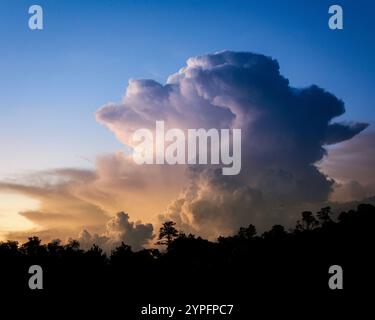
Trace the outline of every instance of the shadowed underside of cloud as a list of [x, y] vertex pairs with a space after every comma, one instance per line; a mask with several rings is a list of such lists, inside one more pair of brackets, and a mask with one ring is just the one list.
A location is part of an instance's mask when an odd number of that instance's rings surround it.
[[[145, 239], [152, 239], [152, 227], [148, 225], [132, 225], [125, 214], [110, 219], [108, 213], [125, 210], [133, 217], [157, 223], [165, 219], [174, 219], [185, 232], [193, 232], [212, 238], [220, 234], [230, 234], [242, 225], [254, 223], [261, 229], [276, 223], [290, 224], [295, 221], [295, 216], [307, 206], [318, 206], [327, 200], [333, 189], [334, 181], [315, 166], [326, 154], [326, 145], [336, 144], [352, 138], [368, 126], [364, 123], [333, 123], [333, 119], [345, 113], [344, 103], [332, 94], [315, 85], [305, 88], [295, 88], [280, 74], [278, 61], [266, 56], [245, 52], [223, 52], [190, 58], [185, 67], [169, 77], [165, 85], [152, 80], [130, 80], [123, 99], [120, 103], [108, 103], [95, 113], [97, 121], [110, 129], [120, 141], [131, 147], [135, 146], [131, 135], [141, 127], [155, 131], [155, 121], [164, 120], [166, 129], [177, 128], [184, 130], [191, 128], [238, 128], [242, 130], [242, 170], [238, 176], [223, 176], [217, 167], [203, 166], [136, 165], [121, 153], [97, 157], [96, 171], [83, 173], [79, 171], [60, 170], [49, 174], [59, 176], [59, 183], [52, 187], [47, 183], [34, 189], [23, 185], [0, 185], [0, 189], [5, 187], [37, 197], [44, 207], [36, 212], [23, 213], [24, 216], [48, 228], [63, 223], [66, 214], [71, 214], [73, 219], [65, 219], [71, 223], [76, 219], [78, 225], [90, 231], [81, 232], [81, 240], [86, 243], [95, 240], [106, 246], [124, 240], [138, 247], [146, 243]], [[119, 225], [126, 229], [130, 223], [132, 231], [124, 234], [113, 230]], [[76, 213], [62, 204], [75, 203]], [[86, 217], [83, 211], [90, 212], [90, 218]]]

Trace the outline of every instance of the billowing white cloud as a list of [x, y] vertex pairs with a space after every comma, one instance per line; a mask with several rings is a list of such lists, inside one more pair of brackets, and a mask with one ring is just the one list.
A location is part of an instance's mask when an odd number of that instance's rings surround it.
[[[200, 128], [233, 129], [242, 129], [242, 169], [239, 175], [223, 176], [218, 166], [156, 165], [137, 165], [121, 152], [115, 154], [98, 156], [95, 170], [89, 171], [67, 169], [41, 173], [30, 183], [1, 183], [0, 188], [22, 193], [41, 201], [41, 208], [22, 214], [41, 226], [46, 234], [47, 230], [64, 230], [65, 235], [75, 237], [82, 229], [80, 240], [86, 245], [96, 242], [107, 248], [122, 241], [139, 248], [152, 238], [152, 225], [129, 222], [130, 218], [154, 223], [155, 229], [163, 219], [174, 219], [180, 229], [213, 238], [220, 234], [231, 233], [241, 226], [252, 223], [261, 229], [276, 223], [291, 224], [302, 210], [319, 206], [327, 201], [333, 189], [334, 182], [330, 177], [338, 177], [328, 170], [324, 174], [315, 166], [326, 156], [326, 146], [339, 143], [352, 138], [368, 126], [363, 123], [334, 123], [333, 119], [345, 113], [344, 103], [332, 94], [315, 85], [305, 88], [292, 88], [288, 80], [280, 74], [278, 62], [270, 57], [254, 53], [226, 51], [190, 58], [184, 68], [169, 77], [165, 85], [152, 80], [130, 80], [122, 102], [105, 104], [96, 114], [97, 121], [110, 129], [122, 143], [134, 148], [132, 134], [140, 128], [154, 129], [156, 120], [163, 120], [167, 129], [178, 128], [183, 130]], [[112, 217], [113, 212], [126, 211], [130, 215], [122, 214]]]
[[[344, 103], [332, 94], [315, 85], [305, 88], [291, 88], [288, 80], [280, 74], [278, 62], [270, 57], [253, 53], [226, 51], [190, 58], [184, 68], [169, 77], [167, 83], [163, 85], [152, 80], [131, 80], [121, 103], [105, 105], [96, 113], [97, 120], [112, 130], [123, 143], [135, 147], [131, 137], [135, 130], [142, 128], [153, 130], [156, 120], [163, 120], [168, 128], [186, 129], [191, 128], [240, 128], [242, 132], [242, 170], [239, 176], [221, 176], [215, 167], [189, 167], [189, 174], [185, 176], [185, 187], [178, 198], [171, 204], [162, 217], [171, 217], [178, 221], [181, 227], [213, 236], [219, 233], [231, 232], [243, 224], [251, 223], [264, 224], [289, 221], [291, 215], [304, 204], [320, 203], [326, 201], [332, 189], [333, 181], [319, 171], [315, 165], [326, 153], [325, 145], [335, 144], [351, 138], [367, 127], [365, 123], [332, 123], [332, 119], [345, 113]], [[137, 171], [141, 173], [145, 166], [141, 166]]]

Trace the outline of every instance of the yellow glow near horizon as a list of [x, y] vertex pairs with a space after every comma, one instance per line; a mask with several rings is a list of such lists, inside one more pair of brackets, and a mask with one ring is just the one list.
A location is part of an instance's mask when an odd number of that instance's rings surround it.
[[34, 210], [38, 209], [39, 202], [31, 198], [21, 195], [13, 193], [0, 193], [0, 239], [6, 232], [13, 231], [21, 231], [33, 228], [35, 224], [18, 214], [20, 212], [27, 210]]

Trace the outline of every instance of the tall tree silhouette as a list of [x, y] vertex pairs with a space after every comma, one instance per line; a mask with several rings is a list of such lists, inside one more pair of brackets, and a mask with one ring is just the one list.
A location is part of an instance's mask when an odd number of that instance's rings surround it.
[[167, 221], [166, 223], [165, 221], [159, 231], [158, 242], [157, 240], [156, 244], [161, 245], [165, 245], [169, 246], [172, 242], [174, 239], [178, 237], [179, 233], [175, 227], [176, 223], [172, 221]]
[[116, 264], [120, 264], [125, 261], [130, 260], [131, 257], [132, 259], [133, 253], [131, 249], [131, 246], [127, 245], [123, 242], [122, 241], [121, 245], [112, 250], [110, 258], [112, 263]]
[[254, 225], [251, 224], [247, 227], [241, 227], [238, 232], [238, 237], [245, 240], [249, 240], [253, 238], [256, 234], [257, 233], [256, 228]]
[[46, 252], [46, 247], [43, 245], [41, 245], [41, 240], [39, 237], [33, 236], [34, 237], [29, 237], [27, 242], [23, 244], [22, 243], [21, 249], [24, 253], [30, 256], [33, 256], [40, 255]]
[[331, 208], [329, 206], [321, 209], [317, 214], [317, 216], [322, 225], [326, 225], [327, 224], [332, 223], [331, 214]]
[[271, 230], [264, 232], [263, 237], [265, 239], [276, 241], [284, 240], [287, 236], [288, 235], [286, 231], [285, 230], [284, 226], [280, 225], [274, 225], [271, 229]]
[[305, 211], [301, 213], [302, 217], [302, 220], [297, 221], [296, 231], [310, 231], [312, 230], [320, 224], [311, 211]]

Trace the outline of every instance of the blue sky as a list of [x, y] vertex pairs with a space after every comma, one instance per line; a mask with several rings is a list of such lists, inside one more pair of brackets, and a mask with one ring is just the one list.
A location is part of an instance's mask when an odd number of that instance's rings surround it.
[[[1, 146], [0, 177], [21, 173], [27, 170], [36, 170], [56, 167], [89, 166], [97, 154], [122, 148], [113, 135], [94, 121], [94, 112], [107, 101], [119, 101], [130, 78], [151, 78], [164, 83], [167, 76], [182, 67], [190, 56], [223, 50], [252, 51], [272, 56], [280, 62], [282, 74], [288, 78], [293, 86], [306, 86], [314, 83], [332, 92], [345, 101], [347, 107], [346, 120], [373, 121], [375, 117], [373, 103], [375, 96], [373, 86], [375, 82], [375, 45], [373, 39], [375, 28], [373, 21], [375, 6], [372, 1], [158, 1], [36, 1], [6, 0], [1, 2], [0, 35], [0, 142]], [[344, 12], [344, 30], [333, 31], [328, 28], [328, 6], [335, 3], [342, 5]], [[44, 12], [44, 31], [31, 31], [28, 27], [28, 7], [33, 4], [42, 5]]]

